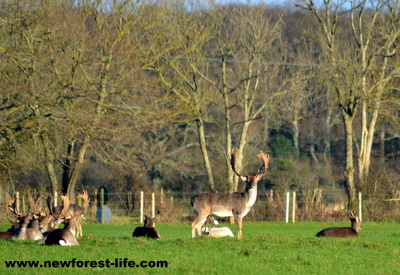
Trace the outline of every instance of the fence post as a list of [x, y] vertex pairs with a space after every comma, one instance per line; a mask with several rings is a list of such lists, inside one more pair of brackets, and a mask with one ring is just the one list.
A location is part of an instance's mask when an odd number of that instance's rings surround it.
[[101, 219], [101, 224], [104, 224], [104, 208], [103, 210], [104, 202], [104, 188], [101, 188], [100, 191], [100, 203]]
[[293, 194], [292, 209], [292, 223], [295, 223], [296, 202], [296, 193], [294, 190]]
[[359, 213], [359, 218], [362, 222], [362, 193], [360, 192], [358, 194], [359, 208], [358, 215]]
[[53, 200], [54, 205], [52, 206], [57, 207], [58, 205], [58, 195], [57, 191], [54, 191], [54, 202]]
[[144, 221], [143, 217], [144, 201], [144, 193], [142, 190], [140, 193], [140, 223], [142, 224]]
[[289, 216], [290, 200], [290, 192], [287, 192], [286, 195], [286, 211], [285, 220], [287, 224], [289, 221]]
[[155, 217], [155, 213], [156, 215], [155, 210], [155, 194], [153, 191], [152, 196], [152, 217]]

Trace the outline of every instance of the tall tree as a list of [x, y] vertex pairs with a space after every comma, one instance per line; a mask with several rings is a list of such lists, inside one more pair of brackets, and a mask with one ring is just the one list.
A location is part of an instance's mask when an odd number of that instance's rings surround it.
[[[327, 73], [332, 76], [330, 80], [331, 89], [336, 95], [336, 103], [340, 110], [345, 131], [346, 149], [346, 167], [344, 173], [348, 188], [349, 202], [349, 208], [354, 210], [356, 203], [356, 197], [357, 189], [362, 190], [366, 183], [369, 170], [372, 144], [378, 115], [382, 107], [382, 99], [384, 95], [389, 95], [390, 91], [387, 86], [395, 78], [399, 76], [399, 70], [390, 64], [398, 50], [396, 45], [400, 32], [399, 18], [398, 14], [399, 8], [399, 1], [350, 1], [345, 3], [340, 1], [333, 1], [329, 0], [318, 6], [313, 1], [301, 0], [299, 6], [311, 12], [316, 19], [320, 27], [319, 37], [325, 56], [326, 68]], [[360, 106], [362, 125], [358, 159], [359, 187], [356, 186], [355, 176], [353, 144], [355, 136], [353, 128]], [[351, 7], [346, 10], [347, 4]]]

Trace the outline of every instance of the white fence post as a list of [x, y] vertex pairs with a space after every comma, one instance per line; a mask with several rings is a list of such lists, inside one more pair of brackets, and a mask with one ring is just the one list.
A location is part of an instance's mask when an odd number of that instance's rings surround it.
[[296, 207], [296, 193], [294, 190], [293, 194], [292, 209], [292, 223], [295, 223]]
[[287, 192], [286, 195], [286, 215], [285, 220], [287, 224], [289, 221], [289, 212], [290, 208], [289, 210], [290, 206], [290, 192]]
[[153, 191], [152, 196], [152, 217], [155, 217], [155, 194]]
[[144, 221], [143, 217], [144, 205], [144, 193], [142, 190], [140, 193], [140, 223], [142, 224]]
[[362, 194], [360, 191], [358, 194], [359, 205], [359, 209], [358, 214], [360, 220], [362, 221]]

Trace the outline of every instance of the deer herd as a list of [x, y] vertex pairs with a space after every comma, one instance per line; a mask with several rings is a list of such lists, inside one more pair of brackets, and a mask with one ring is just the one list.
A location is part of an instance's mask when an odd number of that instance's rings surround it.
[[[9, 200], [6, 207], [7, 216], [11, 224], [11, 228], [6, 232], [0, 232], [0, 239], [29, 240], [38, 240], [40, 244], [52, 245], [73, 246], [79, 245], [77, 238], [83, 236], [81, 221], [89, 206], [90, 198], [86, 190], [76, 198], [83, 199], [83, 207], [71, 203], [68, 195], [61, 195], [62, 206], [52, 207], [53, 198], [49, 195], [46, 199], [47, 209], [39, 209], [40, 202], [46, 198], [39, 195], [35, 201], [32, 197], [28, 198], [30, 206], [26, 214], [21, 213], [17, 210], [15, 197]], [[238, 229], [238, 238], [242, 240], [242, 221], [256, 201], [257, 195], [257, 184], [266, 173], [269, 166], [269, 156], [262, 151], [256, 156], [263, 161], [261, 166], [255, 175], [251, 176], [240, 173], [237, 161], [239, 151], [235, 148], [231, 155], [230, 162], [233, 172], [247, 184], [244, 192], [226, 193], [205, 193], [196, 195], [190, 200], [196, 217], [191, 225], [192, 231], [192, 239], [198, 236], [223, 237], [234, 237], [232, 231], [227, 227], [215, 227], [216, 221], [211, 215], [222, 217], [235, 217]], [[362, 229], [360, 218], [351, 213], [351, 227], [332, 227], [324, 229], [317, 233], [316, 237], [334, 237], [339, 238], [358, 237], [358, 231]], [[146, 237], [160, 240], [161, 236], [155, 228], [155, 218], [145, 217], [144, 226], [135, 228], [132, 234], [133, 237]], [[204, 226], [207, 220], [212, 222], [211, 228]], [[64, 224], [63, 228], [58, 228], [60, 224]], [[10, 212], [15, 218], [10, 217]]]
[[[0, 232], [0, 239], [29, 240], [39, 240], [39, 244], [53, 245], [53, 244], [65, 246], [80, 245], [75, 237], [83, 235], [80, 220], [84, 215], [89, 205], [90, 199], [86, 190], [77, 197], [83, 199], [84, 203], [83, 207], [70, 203], [69, 195], [62, 195], [61, 198], [63, 202], [63, 206], [52, 207], [52, 197], [48, 196], [46, 200], [47, 204], [47, 210], [39, 209], [40, 202], [46, 197], [38, 196], [35, 201], [30, 195], [28, 198], [30, 207], [26, 214], [20, 213], [16, 206], [16, 199], [13, 198], [8, 201], [6, 208], [7, 216], [11, 224], [11, 228], [6, 232]], [[58, 226], [64, 223], [64, 228], [59, 230]], [[13, 214], [15, 218], [10, 217], [9, 213]]]

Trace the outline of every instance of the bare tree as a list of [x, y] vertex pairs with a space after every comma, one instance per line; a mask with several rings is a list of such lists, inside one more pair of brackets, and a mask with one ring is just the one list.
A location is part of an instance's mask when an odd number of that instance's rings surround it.
[[370, 165], [371, 148], [378, 116], [381, 110], [382, 97], [391, 93], [387, 86], [399, 73], [397, 67], [391, 65], [393, 58], [398, 50], [395, 42], [398, 38], [400, 33], [398, 21], [398, 1], [376, 1], [372, 2], [364, 1], [356, 1], [350, 2], [350, 8], [346, 9], [342, 1], [326, 1], [318, 7], [313, 1], [301, 0], [299, 6], [311, 12], [317, 20], [320, 27], [319, 35], [321, 47], [325, 54], [326, 72], [332, 76], [329, 83], [336, 96], [336, 103], [340, 110], [345, 130], [346, 150], [346, 167], [344, 173], [348, 188], [349, 200], [349, 206], [352, 210], [355, 206], [357, 189], [354, 176], [355, 175], [353, 145], [354, 136], [353, 123], [361, 105], [361, 112], [362, 126], [358, 159], [359, 185], [360, 190], [365, 186]]

